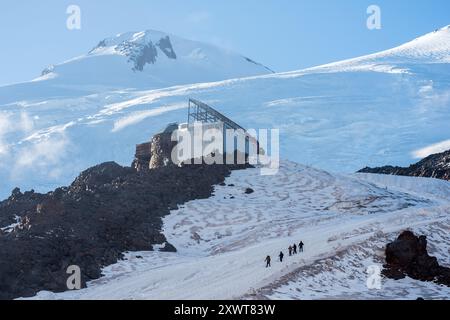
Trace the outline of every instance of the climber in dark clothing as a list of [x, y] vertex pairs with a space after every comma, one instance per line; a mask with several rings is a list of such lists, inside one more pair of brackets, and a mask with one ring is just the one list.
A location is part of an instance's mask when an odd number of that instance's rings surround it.
[[304, 244], [302, 241], [299, 243], [299, 252], [303, 252]]
[[297, 246], [295, 243], [293, 246], [293, 254], [297, 254]]
[[289, 249], [289, 256], [292, 256], [292, 250], [293, 250], [292, 246], [289, 246], [288, 251]]
[[265, 260], [266, 264], [266, 268], [271, 267], [271, 257], [269, 256], [267, 256]]
[[280, 262], [283, 262], [284, 255], [283, 252], [280, 252], [279, 256]]

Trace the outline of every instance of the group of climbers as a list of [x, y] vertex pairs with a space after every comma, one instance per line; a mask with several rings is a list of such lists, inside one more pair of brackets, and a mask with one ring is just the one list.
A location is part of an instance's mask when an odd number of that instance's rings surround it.
[[[304, 244], [301, 240], [300, 243], [298, 245], [296, 244], [289, 246], [288, 250], [289, 252], [289, 256], [295, 255], [297, 254], [297, 250], [298, 248], [298, 252], [303, 252], [304, 246]], [[272, 256], [268, 255], [265, 260], [266, 264], [266, 268], [271, 267], [271, 257]], [[278, 256], [280, 262], [283, 262], [284, 256], [284, 254], [281, 250]]]

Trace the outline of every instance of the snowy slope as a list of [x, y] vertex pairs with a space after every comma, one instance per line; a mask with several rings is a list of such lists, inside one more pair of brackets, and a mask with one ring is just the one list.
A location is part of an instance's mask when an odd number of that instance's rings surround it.
[[[403, 183], [403, 177], [394, 179], [388, 176], [374, 184], [368, 175], [338, 175], [289, 162], [283, 162], [279, 174], [274, 176], [261, 176], [258, 169], [237, 170], [226, 180], [227, 186], [217, 186], [213, 198], [191, 201], [164, 219], [164, 232], [170, 242], [177, 247], [178, 253], [147, 252], [127, 253], [127, 259], [104, 269], [105, 277], [90, 283], [87, 289], [59, 294], [44, 292], [38, 294], [37, 299], [175, 299], [292, 298], [381, 298], [414, 299], [426, 292], [428, 298], [449, 298], [450, 288], [406, 279], [396, 282], [383, 279], [384, 290], [367, 290], [365, 271], [368, 265], [381, 263], [381, 251], [387, 241], [395, 239], [399, 232], [407, 228], [418, 230], [429, 236], [431, 250], [444, 265], [448, 265], [450, 240], [446, 235], [450, 226], [449, 182], [430, 179], [406, 178], [417, 183]], [[305, 244], [305, 253], [292, 257], [286, 257], [285, 263], [279, 263], [275, 258], [281, 249], [287, 255], [287, 247], [302, 240]], [[266, 269], [263, 262], [268, 253], [274, 258], [272, 268]], [[248, 196], [243, 192], [249, 186], [256, 191]], [[414, 192], [410, 194], [408, 185], [414, 185]], [[417, 195], [418, 185], [422, 187], [423, 193]], [[440, 194], [428, 193], [437, 189], [442, 190]]]
[[[146, 141], [169, 122], [186, 122], [188, 98], [192, 97], [207, 102], [246, 128], [280, 128], [281, 158], [290, 160], [335, 172], [354, 172], [366, 166], [374, 167], [388, 164], [404, 166], [417, 161], [415, 154], [439, 152], [450, 138], [448, 127], [450, 119], [450, 65], [448, 61], [450, 46], [450, 29], [446, 27], [402, 46], [382, 53], [314, 69], [214, 82], [184, 85], [158, 89], [145, 89], [137, 90], [124, 87], [120, 89], [91, 92], [81, 85], [48, 85], [54, 81], [64, 81], [62, 69], [94, 59], [107, 57], [121, 60], [132, 75], [140, 73], [131, 70], [133, 63], [126, 62], [127, 58], [113, 49], [122, 39], [109, 40], [85, 57], [54, 68], [52, 72], [59, 75], [54, 79], [38, 81], [39, 87], [24, 84], [0, 88], [0, 178], [3, 183], [0, 187], [0, 197], [5, 198], [15, 186], [44, 192], [69, 183], [84, 169], [102, 162], [112, 160], [129, 165], [134, 153], [134, 144]], [[169, 60], [159, 53], [158, 58]]]
[[[387, 231], [376, 234], [367, 240], [360, 243], [356, 243], [332, 256], [321, 259], [308, 266], [304, 266], [273, 283], [261, 289], [256, 294], [246, 296], [251, 299], [257, 298], [262, 299], [378, 299], [400, 300], [405, 298], [414, 300], [420, 297], [426, 299], [441, 299], [448, 300], [450, 296], [450, 288], [432, 283], [421, 282], [408, 278], [397, 281], [385, 278], [382, 279], [382, 290], [368, 290], [366, 285], [367, 277], [367, 267], [375, 265], [382, 266], [384, 262], [384, 250], [386, 243], [391, 242], [397, 238], [398, 232]], [[398, 191], [417, 196], [446, 199], [450, 199], [450, 190], [448, 182], [424, 178], [417, 178], [367, 174], [356, 174], [357, 178], [373, 183], [382, 188], [387, 188], [391, 191]], [[445, 266], [449, 266], [450, 256], [450, 243], [448, 235], [450, 219], [447, 217], [440, 221], [431, 221], [424, 219], [423, 223], [415, 225], [415, 223], [407, 224], [409, 229], [418, 234], [427, 236], [429, 253], [434, 256]], [[428, 216], [429, 208], [423, 213]]]
[[[432, 283], [422, 282], [408, 278], [397, 281], [392, 279], [382, 278], [382, 290], [368, 290], [366, 284], [368, 267], [375, 265], [381, 266], [384, 262], [384, 248], [386, 244], [396, 239], [399, 233], [383, 233], [375, 236], [366, 241], [353, 245], [347, 249], [327, 258], [322, 259], [306, 267], [302, 267], [274, 283], [259, 290], [256, 294], [247, 296], [250, 299], [292, 299], [296, 300], [313, 299], [341, 299], [364, 300], [380, 299], [393, 300], [415, 300], [420, 297], [429, 300], [448, 300], [450, 296], [450, 288]], [[448, 238], [449, 220], [446, 221], [412, 227], [411, 230], [417, 234], [425, 234], [430, 244], [428, 250], [432, 256], [436, 256], [441, 263], [448, 266], [450, 245]]]
[[395, 48], [363, 57], [348, 60], [329, 64], [309, 69], [314, 72], [321, 71], [329, 72], [346, 71], [374, 71], [400, 73], [414, 71], [409, 68], [414, 69], [414, 65], [421, 64], [445, 64], [450, 63], [450, 25], [425, 35], [405, 44]]

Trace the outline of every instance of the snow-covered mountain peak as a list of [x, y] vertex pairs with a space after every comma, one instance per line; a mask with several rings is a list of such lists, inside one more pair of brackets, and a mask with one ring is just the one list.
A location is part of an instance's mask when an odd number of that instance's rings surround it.
[[203, 82], [209, 82], [274, 73], [270, 69], [242, 55], [205, 43], [189, 40], [156, 30], [148, 30], [139, 32], [127, 32], [103, 40], [87, 54], [54, 66], [45, 69], [37, 80], [53, 80], [57, 78], [66, 85], [76, 85], [81, 84], [85, 87], [93, 87], [104, 86], [118, 88], [130, 87], [141, 88], [158, 88], [176, 85]]
[[135, 65], [131, 68], [135, 71], [143, 71], [146, 64], [155, 64], [157, 61], [159, 56], [165, 56], [166, 58], [176, 60], [177, 56], [173, 47], [170, 36], [161, 32], [152, 30], [149, 30], [141, 32], [132, 32], [118, 35], [115, 37], [102, 40], [88, 55], [117, 54], [125, 56]]

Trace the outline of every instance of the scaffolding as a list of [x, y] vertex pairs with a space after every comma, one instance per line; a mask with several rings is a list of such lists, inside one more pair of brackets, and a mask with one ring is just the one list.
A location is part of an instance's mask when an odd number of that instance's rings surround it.
[[[241, 131], [245, 137], [246, 143], [245, 152], [248, 153], [250, 144], [255, 145], [258, 154], [263, 154], [264, 150], [260, 148], [258, 140], [247, 132], [247, 130], [219, 112], [208, 105], [200, 101], [193, 99], [189, 99], [188, 118], [188, 127], [192, 125], [196, 122], [216, 124], [214, 123], [222, 123], [224, 132], [228, 129], [231, 129], [237, 131]], [[224, 134], [224, 145], [227, 145], [225, 140], [226, 134]]]
[[189, 126], [195, 122], [209, 123], [213, 123], [222, 122], [224, 125], [224, 129], [228, 129], [241, 130], [246, 131], [245, 129], [230, 119], [211, 107], [204, 103], [194, 99], [189, 99], [188, 122]]

